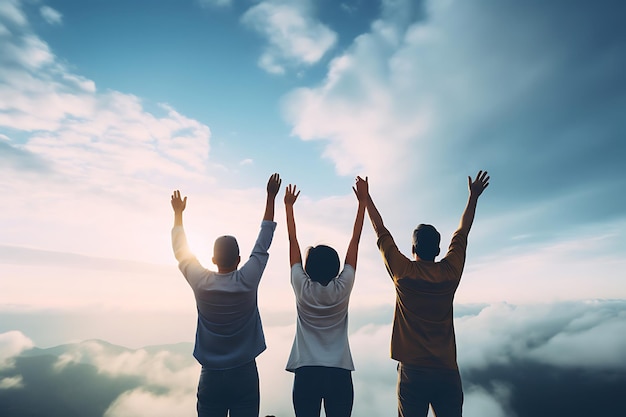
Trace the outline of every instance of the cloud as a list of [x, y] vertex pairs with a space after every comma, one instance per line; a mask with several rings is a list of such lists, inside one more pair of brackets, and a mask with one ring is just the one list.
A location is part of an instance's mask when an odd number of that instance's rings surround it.
[[19, 0], [8, 0], [0, 3], [0, 19], [10, 24], [14, 24], [20, 26], [27, 25], [27, 19], [24, 13], [20, 8]]
[[315, 19], [312, 15], [313, 4], [308, 0], [300, 0], [291, 2], [280, 0], [268, 0], [251, 7], [242, 17], [242, 22], [247, 26], [258, 32], [267, 39], [268, 45], [259, 60], [259, 66], [268, 72], [274, 74], [283, 74], [291, 66], [309, 66], [318, 62], [337, 42], [337, 35], [325, 25]]
[[208, 8], [214, 7], [218, 8], [231, 6], [233, 4], [233, 0], [196, 0], [199, 5], [203, 7], [210, 7]]
[[520, 361], [529, 361], [558, 367], [602, 370], [615, 370], [626, 371], [626, 363], [623, 359], [623, 351], [626, 344], [626, 302], [622, 300], [608, 301], [571, 302], [550, 304], [512, 305], [504, 303], [494, 304], [482, 310], [475, 316], [465, 316], [456, 320], [457, 337], [459, 349], [459, 362], [462, 367], [470, 371], [496, 365], [510, 365]]
[[48, 6], [42, 6], [40, 9], [40, 13], [46, 22], [52, 25], [60, 25], [62, 22], [62, 14], [56, 10]]
[[34, 346], [33, 342], [21, 332], [16, 330], [0, 333], [0, 370], [6, 367], [11, 367], [13, 358], [17, 356], [24, 351], [30, 349]]
[[[622, 180], [614, 180], [619, 161], [612, 156], [602, 157], [605, 147], [623, 156], [625, 149], [617, 140], [626, 130], [626, 123], [616, 117], [614, 104], [623, 102], [623, 93], [611, 91], [614, 85], [624, 86], [623, 75], [616, 70], [624, 63], [624, 31], [606, 7], [599, 8], [586, 2], [524, 2], [505, 6], [489, 0], [474, 2], [452, 1], [426, 1], [423, 15], [414, 14], [407, 2], [383, 2], [382, 16], [344, 52], [331, 61], [325, 79], [319, 86], [298, 88], [284, 98], [283, 112], [295, 135], [303, 140], [323, 140], [326, 157], [333, 162], [338, 173], [344, 175], [366, 172], [373, 178], [382, 178], [394, 184], [394, 192], [408, 184], [407, 178], [435, 178], [441, 184], [453, 173], [477, 170], [486, 163], [500, 182], [509, 185], [500, 198], [522, 202], [546, 198], [597, 184], [597, 178], [605, 178], [614, 190]], [[574, 182], [570, 174], [577, 171], [584, 177]], [[607, 163], [601, 167], [592, 168], [601, 158]], [[586, 159], [591, 153], [599, 158]], [[608, 188], [602, 193], [609, 198]]]
[[[174, 187], [184, 181], [189, 188], [200, 183], [205, 191], [212, 182], [209, 160], [211, 131], [208, 126], [179, 112], [167, 103], [158, 104], [149, 112], [140, 97], [111, 90], [99, 91], [93, 81], [71, 71], [65, 63], [54, 55], [48, 44], [38, 36], [25, 18], [18, 2], [3, 2], [0, 8], [0, 22], [11, 34], [0, 38], [0, 134], [0, 172], [14, 180], [1, 186], [1, 191], [14, 195], [16, 203], [3, 217], [4, 243], [25, 242], [27, 236], [38, 236], [43, 239], [54, 238], [49, 243], [39, 242], [39, 247], [53, 247], [57, 250], [112, 255], [102, 248], [112, 242], [129, 243], [134, 240], [112, 236], [122, 230], [109, 224], [114, 217], [128, 219], [122, 223], [136, 227], [142, 225], [148, 230], [157, 231], [145, 213], [155, 213], [154, 207], [163, 204], [163, 208], [168, 209], [167, 197]], [[123, 253], [154, 252], [143, 241], [133, 250], [122, 249], [115, 257]], [[51, 232], [45, 225], [52, 217], [58, 229]], [[137, 215], [127, 215], [129, 206], [136, 206], [131, 211]], [[84, 236], [76, 241], [76, 232]], [[36, 194], [38, 201], [31, 201]], [[22, 218], [21, 227], [16, 226]]]
[[20, 376], [16, 376], [12, 377], [9, 377], [0, 379], [0, 389], [15, 389], [22, 388], [24, 387], [23, 382], [23, 378]]
[[137, 389], [132, 391], [123, 393], [106, 411], [103, 417], [139, 417], [148, 415], [157, 417], [179, 416], [192, 416], [196, 408], [196, 402], [194, 397], [187, 392], [172, 394], [166, 396], [160, 395], [141, 389]]
[[508, 397], [507, 393], [511, 390], [508, 387], [496, 384], [497, 385], [487, 388], [476, 386], [472, 386], [464, 390], [464, 401], [463, 414], [469, 417], [477, 417], [481, 416], [492, 417], [517, 417], [516, 413], [509, 409], [508, 404]]

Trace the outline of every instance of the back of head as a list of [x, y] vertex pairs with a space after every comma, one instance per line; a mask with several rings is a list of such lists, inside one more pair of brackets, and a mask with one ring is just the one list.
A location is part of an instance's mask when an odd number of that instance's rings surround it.
[[313, 280], [325, 286], [334, 278], [339, 274], [340, 262], [337, 252], [331, 247], [324, 245], [319, 245], [314, 247], [309, 248], [306, 255], [305, 270], [308, 276]]
[[214, 245], [214, 252], [213, 259], [215, 264], [223, 268], [229, 268], [237, 265], [239, 258], [239, 247], [236, 239], [232, 236], [226, 235], [227, 236], [222, 236], [216, 239]]
[[433, 261], [440, 251], [440, 242], [441, 236], [434, 226], [427, 224], [421, 224], [413, 231], [413, 245], [412, 250], [420, 259], [428, 261]]

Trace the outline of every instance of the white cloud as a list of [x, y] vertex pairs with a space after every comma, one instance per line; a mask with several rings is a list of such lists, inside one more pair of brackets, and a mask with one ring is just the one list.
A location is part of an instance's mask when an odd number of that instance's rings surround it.
[[58, 25], [62, 23], [62, 14], [49, 6], [45, 5], [40, 8], [40, 13], [43, 18], [47, 22], [52, 25]]
[[[26, 242], [28, 236], [55, 237], [48, 243], [41, 241], [33, 246], [78, 253], [98, 253], [105, 256], [155, 251], [137, 240], [139, 247], [130, 251], [123, 248], [116, 254], [101, 249], [113, 242], [132, 242], [135, 238], [122, 238], [118, 233], [126, 227], [145, 227], [149, 234], [157, 232], [153, 222], [145, 214], [155, 212], [154, 205], [168, 209], [168, 195], [175, 186], [181, 183], [210, 185], [213, 180], [209, 174], [210, 130], [206, 125], [183, 115], [167, 104], [161, 104], [154, 113], [147, 111], [139, 97], [114, 91], [98, 92], [93, 81], [72, 72], [54, 56], [47, 44], [33, 33], [26, 23], [20, 26], [8, 26], [13, 36], [0, 38], [0, 96], [0, 127], [13, 133], [3, 135], [2, 144], [9, 146], [6, 158], [17, 155], [26, 162], [2, 164], [0, 170], [15, 179], [10, 183], [2, 183], [1, 190], [12, 194], [18, 202], [13, 213], [5, 212], [3, 218], [14, 226], [3, 225], [5, 243], [25, 243], [32, 246], [34, 242]], [[50, 234], [40, 232], [52, 218], [58, 229]], [[6, 22], [7, 6], [3, 3], [4, 13], [0, 15], [0, 20]], [[115, 216], [122, 222], [113, 227], [112, 221]], [[13, 221], [18, 218], [23, 220], [19, 229]], [[39, 196], [37, 202], [28, 202], [35, 195]], [[127, 214], [131, 205], [135, 214]]]
[[194, 396], [186, 392], [176, 392], [165, 395], [158, 395], [143, 389], [137, 389], [124, 393], [111, 404], [104, 414], [104, 417], [140, 417], [148, 415], [158, 417], [181, 416], [191, 416], [195, 415], [196, 403]]
[[19, 331], [15, 330], [0, 334], [0, 369], [11, 366], [13, 358], [26, 350], [30, 349], [35, 346], [31, 340]]
[[[548, 133], [540, 124], [542, 97], [547, 88], [564, 79], [558, 71], [569, 72], [572, 64], [564, 59], [565, 49], [574, 48], [551, 22], [558, 21], [557, 8], [548, 10], [524, 2], [501, 8], [494, 2], [425, 1], [425, 13], [421, 20], [413, 20], [411, 1], [383, 1], [382, 17], [372, 24], [369, 32], [357, 37], [346, 52], [334, 58], [329, 66], [326, 79], [318, 86], [300, 88], [286, 96], [283, 109], [286, 120], [293, 126], [292, 133], [303, 140], [321, 140], [325, 147], [324, 155], [332, 161], [338, 174], [349, 175], [365, 172], [373, 178], [382, 178], [398, 192], [414, 185], [408, 179], [437, 178], [457, 172], [472, 171], [487, 162], [504, 169], [526, 171], [519, 161], [536, 161], [545, 158], [544, 170], [552, 175], [552, 167], [566, 159], [567, 154], [575, 149], [563, 140], [571, 126], [568, 119]], [[535, 150], [542, 145], [540, 140], [564, 143], [539, 152]], [[501, 126], [516, 115], [517, 125]], [[574, 89], [581, 87], [578, 78], [567, 88]], [[534, 114], [526, 107], [520, 111], [522, 103], [538, 112]], [[432, 186], [435, 179], [419, 181]], [[554, 18], [547, 18], [545, 13], [555, 13]], [[593, 73], [590, 68], [581, 78]], [[588, 80], [591, 85], [601, 77]], [[576, 9], [576, 16], [586, 11]], [[554, 105], [566, 107], [567, 103]]]
[[463, 415], [467, 417], [516, 417], [516, 414], [506, 407], [506, 400], [501, 399], [498, 391], [509, 389], [497, 386], [493, 388], [496, 392], [491, 392], [481, 387], [470, 387], [464, 388], [464, 400]]
[[623, 357], [623, 352], [626, 345], [626, 304], [622, 301], [596, 301], [547, 304], [512, 305], [503, 303], [490, 305], [484, 309], [476, 316], [466, 316], [456, 320], [456, 328], [460, 366], [466, 370], [481, 369], [495, 365], [509, 365], [515, 361], [528, 360], [560, 367], [591, 369], [622, 369], [626, 367]]
[[311, 14], [312, 7], [309, 0], [300, 0], [291, 2], [280, 0], [267, 0], [259, 3], [248, 10], [242, 17], [242, 22], [267, 38], [268, 44], [259, 61], [259, 66], [268, 72], [276, 74], [283, 74], [289, 66], [310, 65], [317, 63], [335, 44], [337, 40], [337, 35], [325, 25], [315, 19]]
[[27, 24], [27, 20], [25, 15], [20, 8], [19, 0], [5, 0], [0, 3], [0, 20], [6, 19], [10, 24], [14, 24], [16, 25], [23, 26]]
[[23, 383], [23, 379], [22, 376], [16, 376], [12, 377], [7, 377], [0, 379], [0, 389], [13, 389], [22, 388], [24, 387]]

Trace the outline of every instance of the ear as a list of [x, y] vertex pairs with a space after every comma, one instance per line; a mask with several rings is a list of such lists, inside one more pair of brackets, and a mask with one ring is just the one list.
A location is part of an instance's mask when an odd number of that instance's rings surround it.
[[417, 254], [416, 251], [416, 245], [412, 245], [411, 253], [413, 254]]
[[438, 250], [435, 256], [435, 257], [439, 255], [440, 253], [440, 248], [438, 248]]
[[235, 265], [235, 268], [237, 268], [240, 263], [241, 259], [241, 258], [239, 255], [237, 258], [237, 261]]
[[216, 265], [217, 265], [217, 263], [215, 257], [212, 257], [212, 263]]

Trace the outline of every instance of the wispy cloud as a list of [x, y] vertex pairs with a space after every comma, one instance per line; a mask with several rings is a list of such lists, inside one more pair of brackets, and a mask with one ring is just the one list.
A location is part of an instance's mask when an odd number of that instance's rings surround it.
[[12, 364], [12, 359], [20, 353], [33, 347], [34, 345], [31, 340], [18, 330], [0, 333], [0, 370], [5, 367], [10, 367]]
[[232, 5], [234, 0], [196, 0], [199, 5], [203, 7], [216, 7], [218, 8], [230, 6]]
[[0, 3], [0, 18], [2, 18], [1, 24], [7, 23], [22, 26], [27, 24], [27, 19], [20, 7], [19, 0], [8, 0]]
[[268, 44], [258, 62], [260, 67], [270, 73], [277, 74], [283, 74], [289, 67], [308, 66], [316, 63], [335, 45], [338, 35], [327, 26], [315, 19], [312, 13], [313, 6], [310, 0], [287, 1], [281, 0], [268, 0], [263, 1], [249, 9], [242, 17], [242, 22], [259, 33], [266, 38]]
[[43, 18], [47, 22], [52, 25], [60, 25], [62, 22], [62, 14], [56, 10], [49, 6], [45, 5], [40, 8], [40, 13]]

